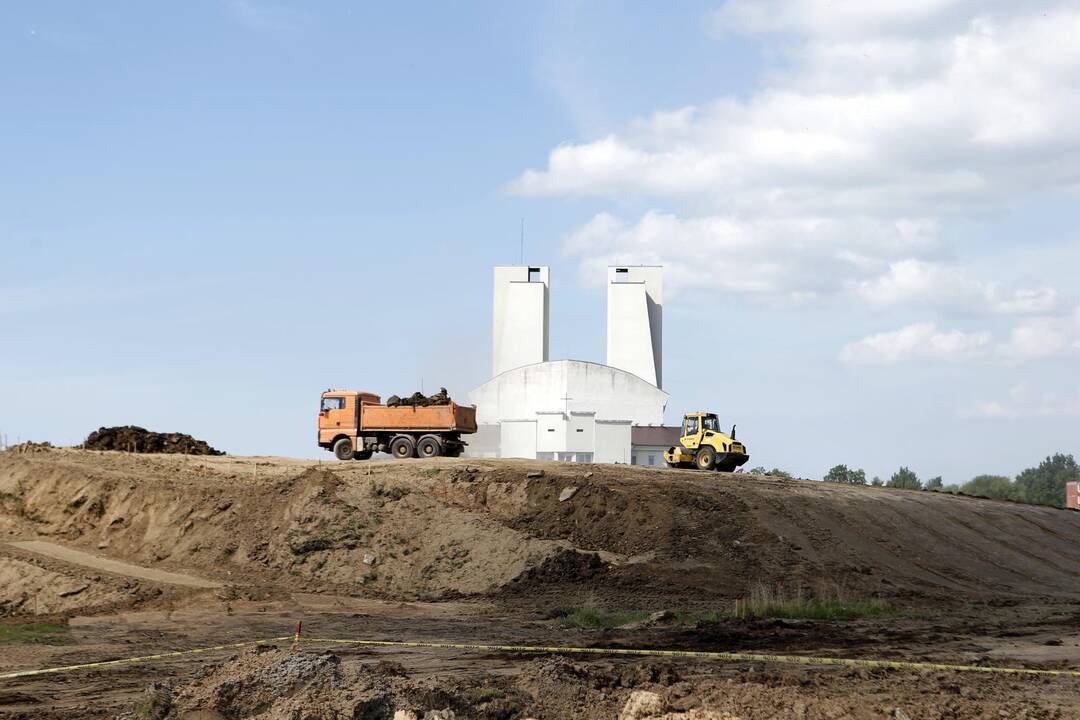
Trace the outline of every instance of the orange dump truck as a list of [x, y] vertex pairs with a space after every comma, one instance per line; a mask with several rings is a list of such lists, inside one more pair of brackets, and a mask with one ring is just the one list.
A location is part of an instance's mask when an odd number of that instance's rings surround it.
[[428, 458], [443, 455], [457, 458], [467, 445], [460, 437], [477, 431], [475, 406], [461, 406], [453, 403], [425, 406], [403, 405], [391, 407], [381, 404], [380, 397], [372, 393], [344, 390], [329, 390], [322, 393], [318, 423], [319, 431], [318, 446], [333, 451], [338, 460], [369, 459], [373, 452], [387, 452], [399, 459], [414, 457]]

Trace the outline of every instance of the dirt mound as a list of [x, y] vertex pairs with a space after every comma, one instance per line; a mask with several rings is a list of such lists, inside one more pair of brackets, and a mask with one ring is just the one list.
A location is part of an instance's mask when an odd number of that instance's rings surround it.
[[176, 570], [231, 584], [368, 595], [408, 600], [508, 594], [517, 600], [561, 608], [593, 602], [646, 610], [721, 604], [763, 585], [806, 596], [839, 589], [846, 597], [951, 602], [1034, 598], [1080, 599], [1080, 515], [1063, 510], [923, 492], [846, 486], [762, 477], [534, 461], [445, 459], [319, 465], [281, 459], [85, 453], [74, 449], [35, 455], [0, 455], [0, 528], [12, 533], [54, 536], [68, 544], [151, 567]]
[[333, 653], [291, 652], [262, 646], [226, 662], [190, 683], [172, 690], [158, 684], [149, 689], [141, 705], [167, 709], [157, 715], [161, 719], [191, 717], [196, 713], [207, 713], [206, 717], [253, 718], [264, 720], [367, 718], [374, 720], [451, 720], [468, 718], [497, 720], [534, 717], [555, 718], [614, 718], [634, 686], [676, 681], [677, 675], [671, 668], [639, 667], [592, 671], [560, 661], [541, 660], [528, 662], [518, 678], [482, 674], [477, 677], [413, 679], [407, 676], [405, 668], [394, 663], [347, 663]]
[[170, 719], [191, 718], [236, 718], [271, 720], [358, 718], [376, 720], [523, 720], [528, 717], [555, 720], [770, 720], [781, 719], [799, 720], [909, 718], [913, 717], [969, 719], [993, 717], [1070, 718], [1069, 698], [1055, 697], [1052, 688], [1044, 688], [1037, 698], [1024, 695], [1025, 686], [1010, 678], [980, 677], [968, 684], [957, 674], [841, 669], [810, 673], [789, 668], [744, 668], [733, 677], [723, 666], [688, 667], [662, 661], [578, 663], [552, 657], [523, 662], [517, 675], [482, 673], [421, 679], [410, 677], [404, 667], [391, 663], [364, 663], [331, 654], [287, 651], [265, 647], [252, 650], [207, 671], [194, 681], [172, 688], [157, 683], [149, 688], [128, 717]]
[[392, 395], [387, 399], [386, 404], [389, 407], [396, 407], [405, 405], [420, 406], [431, 406], [450, 405], [451, 399], [445, 387], [442, 387], [438, 392], [430, 396], [426, 396], [422, 393], [418, 391], [409, 396], [403, 398], [397, 395]]
[[81, 447], [88, 450], [114, 450], [137, 453], [157, 453], [216, 456], [226, 454], [213, 448], [206, 442], [182, 433], [157, 433], [135, 426], [101, 427], [89, 435]]
[[32, 441], [26, 441], [6, 448], [6, 452], [18, 454], [31, 454], [35, 453], [48, 452], [56, 448], [48, 441], [39, 443]]
[[121, 587], [120, 583], [98, 577], [75, 576], [23, 560], [9, 557], [0, 557], [0, 617], [34, 615], [53, 615], [75, 610], [85, 611], [97, 607], [108, 607], [129, 603], [133, 598], [135, 589]]

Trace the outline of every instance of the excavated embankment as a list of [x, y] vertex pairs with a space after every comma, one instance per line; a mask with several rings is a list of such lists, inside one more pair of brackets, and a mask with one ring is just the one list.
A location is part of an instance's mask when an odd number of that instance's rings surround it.
[[840, 590], [849, 595], [962, 600], [1037, 597], [1074, 599], [1080, 596], [1080, 514], [1049, 508], [920, 492], [844, 486], [741, 475], [506, 460], [448, 460], [319, 464], [278, 458], [190, 457], [63, 450], [31, 455], [0, 454], [0, 530], [10, 537], [45, 537], [73, 547], [151, 567], [190, 572], [228, 584], [366, 594], [407, 599], [500, 594], [525, 601], [634, 598], [637, 608], [674, 601], [709, 603], [741, 596], [758, 583], [811, 592]]

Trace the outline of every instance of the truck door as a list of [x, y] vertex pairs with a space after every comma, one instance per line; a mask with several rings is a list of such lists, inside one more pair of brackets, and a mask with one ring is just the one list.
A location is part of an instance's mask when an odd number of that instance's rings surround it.
[[355, 427], [353, 415], [353, 409], [349, 407], [350, 398], [344, 395], [327, 395], [322, 398], [319, 423], [320, 431], [335, 431], [345, 428]]

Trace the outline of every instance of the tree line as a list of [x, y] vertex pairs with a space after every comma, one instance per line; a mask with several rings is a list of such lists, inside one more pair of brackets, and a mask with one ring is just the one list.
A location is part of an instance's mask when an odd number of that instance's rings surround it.
[[[889, 487], [955, 493], [1034, 504], [1058, 506], [1064, 506], [1066, 482], [1080, 482], [1080, 467], [1072, 455], [1059, 453], [1046, 458], [1038, 466], [1026, 469], [1013, 478], [1001, 475], [979, 475], [962, 484], [945, 484], [939, 475], [923, 481], [908, 467], [900, 467], [886, 482], [876, 476], [868, 482], [864, 470], [851, 468], [842, 464], [833, 466], [823, 478], [825, 482]], [[775, 469], [767, 474], [792, 477], [786, 473]]]

